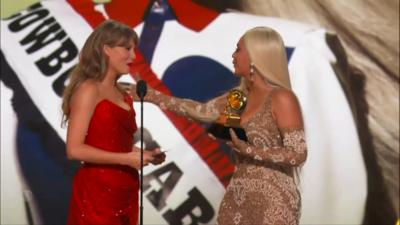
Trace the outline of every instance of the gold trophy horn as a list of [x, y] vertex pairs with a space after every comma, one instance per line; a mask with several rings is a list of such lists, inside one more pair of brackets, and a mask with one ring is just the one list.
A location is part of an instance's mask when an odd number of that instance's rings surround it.
[[224, 113], [225, 115], [226, 120], [225, 122], [225, 126], [234, 127], [240, 127], [240, 123], [241, 115], [246, 105], [247, 99], [243, 91], [236, 89], [230, 91], [227, 97], [227, 102]]

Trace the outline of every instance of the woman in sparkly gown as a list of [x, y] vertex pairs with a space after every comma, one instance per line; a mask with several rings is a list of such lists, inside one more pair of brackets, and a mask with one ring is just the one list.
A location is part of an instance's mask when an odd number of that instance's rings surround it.
[[[272, 29], [265, 27], [256, 27], [246, 32], [238, 41], [237, 48], [233, 54], [233, 63], [236, 75], [241, 77], [241, 85], [237, 88], [247, 95], [247, 103], [240, 119], [240, 126], [244, 129], [248, 139], [247, 142], [240, 140], [232, 129], [230, 130], [231, 140], [230, 145], [235, 150], [236, 168], [220, 206], [217, 220], [219, 225], [293, 225], [298, 224], [301, 212], [301, 198], [297, 186], [297, 170], [306, 161], [307, 151], [301, 111], [297, 98], [291, 90], [286, 54], [283, 42], [279, 34]], [[227, 93], [205, 103], [201, 103], [187, 99], [181, 99], [165, 95], [151, 88], [144, 100], [158, 104], [163, 109], [167, 109], [196, 120], [203, 122], [213, 122], [226, 123], [224, 112], [227, 100]], [[135, 94], [135, 86], [131, 90]]]
[[[123, 225], [136, 225], [138, 220], [138, 199], [139, 181], [138, 170], [140, 166], [140, 150], [133, 146], [133, 137], [137, 127], [135, 121], [135, 112], [133, 108], [133, 98], [117, 84], [117, 79], [123, 74], [129, 73], [130, 65], [135, 57], [134, 48], [138, 40], [136, 33], [129, 27], [121, 23], [110, 20], [98, 26], [87, 39], [81, 52], [79, 62], [71, 75], [70, 82], [65, 91], [63, 101], [64, 124], [68, 123], [67, 138], [67, 154], [70, 159], [82, 161], [82, 165], [74, 178], [72, 196], [69, 215], [67, 223], [71, 225]], [[152, 152], [144, 152], [144, 166], [149, 163], [158, 164], [164, 161], [165, 155], [158, 149]]]

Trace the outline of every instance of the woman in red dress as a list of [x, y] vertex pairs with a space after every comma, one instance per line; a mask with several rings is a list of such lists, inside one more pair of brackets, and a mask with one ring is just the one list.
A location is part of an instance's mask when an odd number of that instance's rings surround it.
[[[69, 84], [65, 89], [63, 101], [63, 123], [68, 124], [67, 137], [67, 154], [69, 159], [83, 161], [82, 166], [75, 176], [69, 215], [67, 223], [77, 225], [98, 225], [102, 224], [113, 225], [120, 225], [125, 224], [136, 225], [138, 220], [138, 199], [139, 181], [138, 170], [140, 166], [140, 150], [133, 146], [133, 136], [137, 129], [135, 121], [135, 112], [133, 108], [133, 98], [118, 85], [117, 80], [123, 74], [129, 73], [130, 65], [135, 57], [134, 48], [138, 41], [137, 33], [129, 27], [116, 21], [108, 20], [97, 27], [87, 39], [81, 52], [79, 62], [71, 75]], [[144, 151], [144, 165], [151, 164], [161, 164], [165, 159], [165, 155], [158, 148], [154, 151]]]

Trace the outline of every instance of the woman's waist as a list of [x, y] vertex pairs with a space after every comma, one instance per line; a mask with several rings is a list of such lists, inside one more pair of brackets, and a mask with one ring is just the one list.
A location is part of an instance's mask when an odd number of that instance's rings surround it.
[[260, 189], [270, 188], [273, 186], [280, 186], [281, 188], [297, 190], [297, 186], [294, 181], [292, 177], [285, 173], [275, 169], [266, 167], [262, 167], [249, 164], [242, 164], [237, 167], [233, 175], [231, 180], [230, 185], [236, 186], [240, 185], [256, 187]]
[[132, 183], [132, 181], [136, 182], [139, 178], [139, 174], [137, 170], [128, 166], [120, 165], [99, 164], [89, 163], [85, 162], [80, 169], [80, 172], [89, 175], [88, 179], [96, 180], [100, 182], [105, 182], [128, 183]]
[[285, 166], [270, 162], [265, 161], [261, 161], [255, 160], [251, 158], [245, 156], [237, 155], [237, 158], [236, 163], [237, 167], [249, 167], [263, 169], [275, 170], [287, 174], [287, 172], [292, 168], [290, 167]]
[[[106, 198], [119, 199], [116, 204], [120, 205], [121, 202], [125, 202], [125, 200], [128, 200], [127, 197], [135, 193], [139, 190], [139, 178], [137, 170], [130, 168], [123, 168], [120, 166], [98, 165], [94, 165], [89, 163], [85, 163], [78, 171], [74, 179], [74, 184], [82, 193], [86, 193], [90, 196], [103, 196], [104, 199], [101, 201], [108, 201]], [[106, 193], [108, 195], [103, 195]]]
[[104, 151], [113, 152], [128, 152], [132, 151], [132, 142], [118, 142], [111, 140], [105, 140], [101, 141], [89, 139], [85, 139], [85, 144], [99, 149]]
[[272, 177], [280, 176], [292, 178], [290, 175], [290, 168], [288, 167], [278, 166], [280, 165], [269, 163], [264, 163], [257, 161], [249, 161], [243, 160], [245, 161], [238, 162], [236, 165], [236, 170], [234, 175], [238, 176], [238, 175], [250, 178], [253, 177], [256, 179], [260, 178], [261, 179]]
[[100, 173], [108, 172], [127, 173], [137, 173], [139, 172], [135, 169], [129, 166], [124, 165], [112, 164], [99, 164], [95, 163], [83, 162], [82, 167], [82, 168], [86, 168], [91, 170], [93, 171], [102, 172]]
[[123, 191], [124, 190], [129, 190], [137, 188], [139, 184], [139, 174], [137, 170], [127, 166], [117, 165], [104, 165], [100, 164], [84, 163], [79, 170], [75, 179], [82, 183], [82, 182], [87, 184], [91, 187], [98, 187], [109, 188]]

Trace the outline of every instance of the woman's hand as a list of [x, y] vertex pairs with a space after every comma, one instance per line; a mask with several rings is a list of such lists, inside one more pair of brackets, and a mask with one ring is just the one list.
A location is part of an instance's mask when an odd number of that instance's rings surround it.
[[[126, 164], [138, 170], [141, 169], [141, 153], [140, 149], [134, 146], [132, 149], [132, 151], [128, 153], [127, 160], [128, 163]], [[154, 157], [152, 152], [150, 151], [145, 151], [147, 150], [143, 151], [143, 167], [147, 166], [147, 165], [155, 160], [155, 157]]]
[[247, 143], [244, 141], [238, 138], [235, 132], [231, 127], [229, 130], [231, 138], [231, 141], [227, 142], [228, 145], [236, 151], [240, 153], [242, 152], [243, 153], [245, 152], [247, 147], [249, 147]]
[[125, 163], [129, 166], [138, 170], [141, 168], [141, 164], [140, 151], [133, 149], [131, 152], [127, 153], [127, 158], [126, 156], [127, 163]]
[[153, 160], [149, 162], [152, 163], [150, 164], [157, 165], [162, 164], [165, 160], [166, 156], [164, 152], [162, 152], [159, 148], [155, 148], [157, 149], [150, 151], [152, 152]]
[[223, 125], [227, 124], [227, 118], [225, 114], [223, 113], [221, 113], [218, 118], [215, 122], [216, 123]]
[[[158, 165], [164, 162], [166, 157], [165, 153], [163, 152], [158, 148], [157, 149], [149, 151], [150, 150], [144, 150], [143, 153], [143, 167], [148, 165], [150, 163], [154, 165]], [[132, 167], [138, 170], [141, 169], [140, 160], [141, 162], [140, 153], [140, 149], [134, 146], [131, 152], [129, 152], [127, 157], [128, 162], [127, 164]]]

